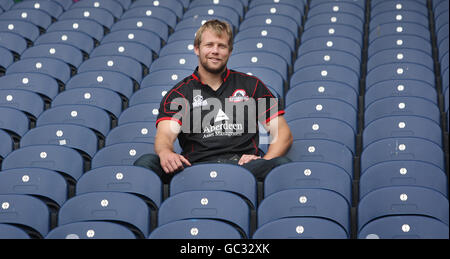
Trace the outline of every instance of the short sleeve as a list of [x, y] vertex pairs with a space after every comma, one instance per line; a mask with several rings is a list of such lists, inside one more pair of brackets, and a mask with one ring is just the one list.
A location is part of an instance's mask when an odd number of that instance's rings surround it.
[[180, 87], [176, 86], [168, 92], [162, 100], [160, 104], [159, 112], [156, 123], [157, 128], [158, 123], [164, 120], [173, 120], [177, 122], [182, 126], [183, 118], [189, 110], [189, 106], [188, 102], [186, 98], [180, 91]]
[[265, 85], [262, 81], [258, 79], [255, 85], [255, 88], [253, 92], [253, 96], [252, 96], [255, 100], [257, 104], [257, 112], [258, 120], [262, 123], [267, 124], [271, 120], [276, 117], [284, 114], [285, 113], [280, 101]]

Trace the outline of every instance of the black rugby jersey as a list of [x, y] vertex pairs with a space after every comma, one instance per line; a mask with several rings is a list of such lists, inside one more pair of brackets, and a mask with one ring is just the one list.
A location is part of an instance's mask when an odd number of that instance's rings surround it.
[[182, 149], [182, 153], [191, 163], [211, 160], [221, 157], [227, 158], [236, 155], [250, 154], [261, 155], [259, 149], [259, 137], [258, 122], [265, 123], [278, 116], [284, 114], [279, 102], [265, 85], [258, 78], [236, 71], [227, 69], [222, 75], [223, 81], [222, 85], [215, 91], [200, 81], [197, 67], [193, 74], [185, 78], [169, 90], [161, 102], [156, 127], [161, 120], [175, 120], [182, 126], [182, 132], [177, 136]]

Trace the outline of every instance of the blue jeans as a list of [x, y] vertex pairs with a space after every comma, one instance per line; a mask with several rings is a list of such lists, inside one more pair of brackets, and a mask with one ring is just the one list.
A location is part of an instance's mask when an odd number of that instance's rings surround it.
[[[270, 160], [260, 159], [253, 160], [241, 166], [252, 172], [255, 177], [258, 181], [264, 181], [265, 176], [274, 168], [278, 166], [292, 161], [286, 157], [278, 157]], [[182, 171], [180, 170], [174, 173], [170, 174], [165, 173], [161, 166], [159, 157], [155, 154], [145, 154], [136, 160], [134, 164], [135, 166], [139, 166], [147, 168], [155, 172], [160, 177], [162, 182], [168, 184], [174, 175]], [[211, 163], [226, 163], [238, 165], [238, 160], [228, 159], [215, 159], [217, 160], [206, 161], [194, 163], [192, 164]], [[188, 165], [183, 165], [186, 167]]]

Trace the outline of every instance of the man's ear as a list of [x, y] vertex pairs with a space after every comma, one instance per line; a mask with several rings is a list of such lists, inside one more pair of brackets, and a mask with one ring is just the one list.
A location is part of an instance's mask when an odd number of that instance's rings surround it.
[[199, 56], [199, 46], [195, 46], [194, 44], [194, 51], [197, 56]]

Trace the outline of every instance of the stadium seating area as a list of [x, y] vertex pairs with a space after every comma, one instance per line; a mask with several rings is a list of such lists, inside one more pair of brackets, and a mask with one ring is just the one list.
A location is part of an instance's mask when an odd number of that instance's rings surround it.
[[[449, 0], [79, 0], [0, 0], [0, 238], [68, 238], [125, 238], [154, 239], [165, 238], [252, 239], [303, 238], [376, 239], [383, 238], [449, 238], [449, 211], [448, 190], [449, 156], [448, 134], [449, 128]], [[259, 182], [245, 169], [234, 165], [214, 164], [193, 165], [175, 176], [170, 184], [163, 184], [153, 171], [132, 165], [143, 154], [153, 152], [156, 119], [160, 100], [175, 83], [192, 73], [198, 61], [193, 51], [195, 32], [202, 23], [213, 18], [224, 20], [233, 26], [235, 43], [228, 67], [260, 78], [283, 103], [294, 141], [287, 155], [293, 162], [274, 168], [263, 182]]]

